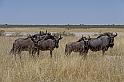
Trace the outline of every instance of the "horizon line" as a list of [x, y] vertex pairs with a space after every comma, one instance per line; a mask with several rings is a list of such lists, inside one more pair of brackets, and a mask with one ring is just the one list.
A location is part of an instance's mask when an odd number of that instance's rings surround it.
[[0, 24], [1, 25], [124, 25], [124, 24], [11, 24], [3, 23], [5, 24]]

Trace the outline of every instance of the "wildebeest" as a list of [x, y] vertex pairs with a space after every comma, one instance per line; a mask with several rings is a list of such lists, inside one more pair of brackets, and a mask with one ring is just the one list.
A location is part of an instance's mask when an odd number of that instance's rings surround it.
[[34, 49], [33, 53], [37, 53], [35, 52], [37, 51], [38, 57], [39, 55], [39, 51], [42, 50], [40, 51], [45, 51], [49, 50], [50, 52], [51, 58], [52, 56], [52, 50], [53, 52], [54, 48], [58, 48], [59, 46], [59, 40], [60, 40], [64, 37], [61, 37], [61, 34], [59, 38], [55, 36], [54, 39], [40, 40], [37, 42], [37, 50], [35, 50]]
[[31, 54], [33, 49], [35, 48], [36, 43], [32, 37], [30, 36], [26, 38], [20, 38], [15, 40], [13, 44], [13, 46], [10, 52], [10, 54], [14, 54], [16, 58], [16, 54], [19, 54], [21, 59], [21, 54], [20, 56], [22, 50], [23, 51], [29, 51], [29, 54]]
[[38, 33], [31, 36], [35, 39], [40, 39], [41, 36], [46, 35], [51, 35], [51, 33], [48, 33], [46, 29], [46, 32], [41, 31]]
[[78, 40], [79, 41], [74, 42], [70, 42], [66, 44], [65, 49], [65, 55], [69, 55], [73, 52], [79, 52], [80, 55], [82, 55], [86, 56], [88, 52], [88, 39], [87, 41], [86, 37], [81, 36], [83, 37]]
[[35, 49], [37, 49], [36, 45], [38, 40], [45, 40], [53, 38], [52, 39], [55, 37], [53, 36], [49, 33], [45, 32], [47, 33], [43, 33], [43, 31], [41, 34], [41, 30], [39, 34], [31, 35], [33, 36], [29, 35], [31, 36], [28, 36], [28, 38], [19, 38], [14, 41], [13, 46], [10, 52], [10, 54], [14, 54], [16, 57], [16, 54], [19, 54], [21, 59], [21, 55], [20, 55], [22, 51], [29, 51], [29, 54], [32, 54], [33, 57], [33, 55], [32, 51]]
[[104, 56], [105, 51], [107, 51], [109, 47], [112, 48], [113, 48], [114, 44], [114, 37], [118, 36], [117, 35], [117, 33], [115, 34], [109, 32], [105, 32], [107, 33], [104, 33], [100, 35], [96, 38], [91, 39], [93, 38], [89, 38], [89, 42], [88, 40], [89, 44], [89, 49], [92, 51], [98, 51], [102, 50]]

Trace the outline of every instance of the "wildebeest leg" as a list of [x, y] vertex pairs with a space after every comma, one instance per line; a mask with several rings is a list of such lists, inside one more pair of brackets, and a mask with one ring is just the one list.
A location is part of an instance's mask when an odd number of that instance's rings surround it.
[[14, 48], [13, 50], [13, 54], [16, 61], [16, 56], [18, 48]]
[[71, 53], [71, 51], [67, 51], [69, 52], [66, 52], [66, 56], [70, 55]]
[[81, 52], [79, 52], [79, 55], [83, 55], [83, 53]]
[[72, 51], [70, 51], [69, 50], [68, 55], [70, 55]]
[[84, 53], [84, 59], [88, 58], [87, 57], [87, 53]]
[[67, 46], [66, 44], [65, 50], [65, 54], [66, 56], [70, 55], [72, 51], [67, 47]]
[[52, 59], [52, 50], [50, 50], [50, 53]]
[[13, 54], [13, 50], [14, 52], [13, 48], [12, 48], [9, 53], [10, 55]]
[[71, 51], [66, 51], [65, 54], [67, 56], [71, 54]]
[[21, 55], [22, 47], [18, 46], [20, 47], [15, 48], [15, 54], [18, 54], [21, 60]]
[[15, 49], [12, 50], [11, 48], [12, 52], [11, 50], [10, 52], [14, 57], [16, 61], [16, 54]]
[[37, 51], [37, 56], [39, 57], [40, 50], [38, 48]]
[[33, 58], [35, 53], [36, 55], [36, 50], [33, 49], [32, 52], [32, 56]]
[[65, 52], [65, 55], [68, 56], [69, 54], [69, 52]]
[[81, 54], [82, 56], [83, 54], [83, 59], [86, 59], [87, 57], [87, 55], [88, 51], [84, 51], [80, 52]]
[[67, 56], [67, 52], [65, 52], [66, 57]]
[[15, 59], [16, 61], [16, 53], [13, 54]]
[[29, 56], [30, 54], [33, 58], [34, 56], [34, 49], [29, 49]]
[[21, 60], [21, 53], [19, 53], [19, 56]]
[[14, 48], [13, 51], [13, 53], [16, 61], [16, 55], [21, 53], [19, 46], [18, 48]]
[[105, 54], [105, 50], [102, 50], [102, 54], [104, 57]]
[[9, 53], [10, 55], [13, 54], [14, 54], [14, 43], [12, 47], [12, 48]]
[[29, 54], [33, 53], [32, 52], [32, 49], [29, 49]]
[[21, 60], [21, 49], [22, 48], [18, 49], [17, 53], [19, 56]]
[[67, 47], [65, 47], [65, 55], [67, 56], [68, 55], [67, 51]]

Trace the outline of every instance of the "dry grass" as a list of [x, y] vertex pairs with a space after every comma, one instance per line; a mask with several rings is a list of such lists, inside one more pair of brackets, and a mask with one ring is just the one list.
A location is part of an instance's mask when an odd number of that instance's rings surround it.
[[81, 28], [83, 29], [80, 28], [67, 30], [67, 28], [22, 28], [24, 29], [20, 28], [16, 27], [18, 28], [4, 28], [0, 29], [0, 30], [4, 30], [10, 32], [39, 32], [40, 30], [44, 31], [48, 30], [50, 32], [64, 32], [62, 31], [71, 32], [124, 32], [124, 29], [122, 28], [95, 28], [85, 29]]
[[115, 40], [115, 45], [113, 49], [109, 49], [109, 51], [107, 51], [105, 56], [103, 56], [102, 57], [101, 52], [94, 52], [96, 53], [89, 52], [89, 53], [86, 60], [83, 60], [81, 56], [78, 55], [78, 53], [73, 53], [69, 56], [67, 58], [64, 54], [64, 47], [67, 42], [77, 40], [77, 37], [64, 37], [60, 42], [60, 46], [59, 48], [54, 50], [53, 53], [53, 58], [50, 58], [49, 52], [40, 52], [40, 57], [38, 58], [39, 57], [32, 58], [27, 52], [23, 52], [22, 55], [22, 59], [20, 60], [18, 56], [16, 61], [11, 55], [8, 54], [9, 50], [10, 51], [12, 44], [15, 39], [16, 38], [4, 37], [0, 37], [0, 46], [1, 44], [0, 53], [0, 82], [123, 82], [124, 80], [124, 58], [123, 53], [124, 55], [123, 47], [124, 49], [124, 42], [123, 44], [124, 38], [122, 37], [116, 37]]

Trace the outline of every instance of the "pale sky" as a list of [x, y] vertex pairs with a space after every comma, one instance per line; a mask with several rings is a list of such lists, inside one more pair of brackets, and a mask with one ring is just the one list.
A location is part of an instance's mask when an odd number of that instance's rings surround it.
[[0, 24], [124, 24], [124, 0], [0, 0]]

